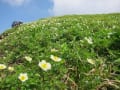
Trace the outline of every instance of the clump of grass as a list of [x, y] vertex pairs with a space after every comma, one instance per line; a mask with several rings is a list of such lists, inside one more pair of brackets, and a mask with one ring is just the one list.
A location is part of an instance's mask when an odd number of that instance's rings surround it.
[[18, 27], [13, 28], [1, 34], [0, 45], [0, 89], [3, 90], [19, 90], [17, 89], [24, 90], [36, 90], [40, 89], [47, 90], [63, 90], [67, 89], [74, 90], [104, 90], [108, 89], [119, 90], [120, 88], [120, 25], [120, 14], [107, 14], [105, 15], [76, 15], [57, 17], [50, 18], [38, 20], [38, 21], [27, 24], [22, 25]]

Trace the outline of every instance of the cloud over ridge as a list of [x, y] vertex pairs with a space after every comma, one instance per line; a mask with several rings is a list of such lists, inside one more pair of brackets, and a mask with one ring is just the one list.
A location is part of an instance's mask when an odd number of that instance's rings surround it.
[[53, 9], [52, 7], [51, 11], [54, 15], [58, 15], [73, 14], [92, 14], [96, 13], [94, 14], [105, 13], [120, 12], [120, 0], [52, 0], [53, 5]]

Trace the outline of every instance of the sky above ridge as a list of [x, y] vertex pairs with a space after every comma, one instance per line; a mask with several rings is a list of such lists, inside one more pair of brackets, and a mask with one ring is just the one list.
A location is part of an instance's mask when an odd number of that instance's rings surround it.
[[0, 0], [0, 33], [4, 32], [7, 29], [11, 28], [11, 25], [13, 21], [22, 21], [26, 23], [26, 22], [30, 22], [38, 19], [43, 18], [54, 16], [57, 16], [69, 14], [95, 14], [112, 13], [120, 13], [120, 0]]

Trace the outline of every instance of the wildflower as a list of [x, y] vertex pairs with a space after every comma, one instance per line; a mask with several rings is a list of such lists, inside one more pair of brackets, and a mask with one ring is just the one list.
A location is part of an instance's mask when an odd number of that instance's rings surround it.
[[45, 71], [52, 69], [51, 68], [51, 64], [46, 62], [45, 60], [41, 60], [43, 61], [39, 62], [38, 66]]
[[109, 32], [107, 37], [110, 38], [110, 36], [116, 33], [117, 32]]
[[85, 39], [89, 44], [93, 44], [92, 38], [90, 36], [89, 38], [85, 37]]
[[87, 58], [88, 63], [92, 64], [93, 66], [95, 63], [96, 62], [92, 59], [89, 59]]
[[52, 50], [51, 48], [51, 52], [57, 52], [58, 50], [57, 51], [54, 47]]
[[117, 27], [115, 25], [111, 28], [115, 29]]
[[6, 65], [2, 64], [0, 64], [0, 70], [2, 70], [6, 68]]
[[37, 73], [34, 75], [40, 77], [40, 75], [41, 74]]
[[28, 77], [27, 73], [20, 73], [19, 77], [17, 78], [21, 81], [24, 82], [29, 79], [28, 78]]
[[85, 41], [81, 40], [79, 41], [82, 43]]
[[32, 58], [28, 56], [23, 57], [28, 61], [31, 62], [32, 60]]
[[14, 67], [8, 67], [8, 69], [10, 72], [14, 71]]
[[62, 59], [56, 56], [52, 55], [50, 57], [53, 61], [58, 62], [62, 60]]

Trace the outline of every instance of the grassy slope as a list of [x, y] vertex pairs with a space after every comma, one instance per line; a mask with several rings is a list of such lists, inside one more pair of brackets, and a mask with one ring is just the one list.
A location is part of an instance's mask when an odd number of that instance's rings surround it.
[[[0, 70], [0, 89], [8, 90], [29, 90], [36, 90], [40, 89], [47, 90], [64, 90], [65, 88], [73, 90], [77, 89], [82, 90], [92, 90], [101, 88], [114, 89], [120, 89], [120, 32], [120, 14], [109, 14], [107, 15], [77, 15], [57, 17], [44, 19], [40, 20], [11, 29], [2, 34], [3, 39], [0, 40], [0, 63], [7, 66], [11, 66], [15, 68], [15, 72], [10, 72], [6, 69], [4, 70]], [[52, 69], [46, 72], [41, 69], [38, 64], [41, 60], [45, 60], [52, 64]], [[22, 83], [18, 78], [19, 74], [24, 72], [27, 73], [29, 78], [26, 82]], [[55, 62], [50, 59], [50, 55], [55, 55], [62, 58], [62, 62]], [[29, 56], [33, 59], [31, 63], [25, 60], [24, 56]], [[91, 38], [93, 43], [90, 45], [84, 37]], [[57, 49], [57, 52], [50, 52], [53, 48]], [[92, 59], [93, 64], [88, 61], [87, 62], [87, 58]]]

